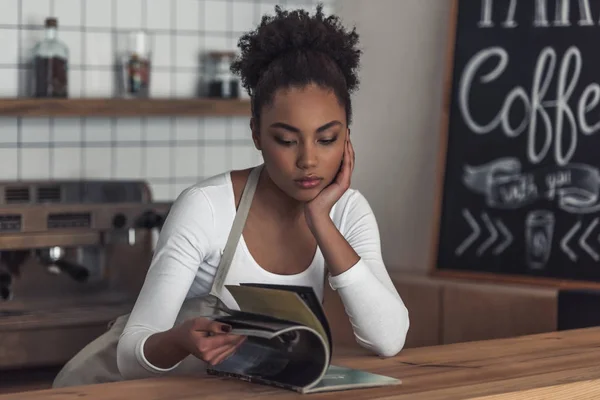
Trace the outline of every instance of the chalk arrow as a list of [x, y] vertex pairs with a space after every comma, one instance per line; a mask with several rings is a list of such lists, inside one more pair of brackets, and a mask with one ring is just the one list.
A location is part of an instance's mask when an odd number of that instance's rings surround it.
[[580, 238], [579, 242], [578, 242], [582, 249], [586, 251], [595, 261], [598, 261], [600, 258], [599, 254], [594, 251], [588, 244], [586, 241], [589, 236], [595, 227], [598, 223], [598, 218], [595, 218]]
[[481, 232], [480, 228], [476, 221], [467, 209], [463, 209], [462, 214], [465, 219], [472, 229], [472, 233], [456, 248], [455, 253], [457, 255], [461, 255], [479, 236]]
[[490, 237], [483, 243], [480, 246], [477, 251], [477, 256], [481, 256], [487, 249], [498, 237], [498, 232], [495, 228], [487, 214], [483, 213], [482, 218], [484, 222], [490, 233]]
[[560, 243], [561, 248], [567, 255], [571, 260], [572, 261], [576, 261], [577, 257], [575, 253], [568, 247], [568, 242], [571, 238], [579, 229], [581, 225], [581, 222], [579, 221], [571, 228], [563, 238]]
[[513, 240], [513, 236], [512, 235], [505, 225], [503, 224], [501, 220], [496, 220], [496, 224], [501, 232], [505, 237], [505, 238], [504, 242], [503, 242], [494, 249], [493, 254], [497, 255], [502, 253], [505, 249], [509, 247]]

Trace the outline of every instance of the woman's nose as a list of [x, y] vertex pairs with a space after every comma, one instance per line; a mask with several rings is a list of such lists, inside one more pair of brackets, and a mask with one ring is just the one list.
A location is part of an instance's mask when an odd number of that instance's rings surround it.
[[306, 144], [302, 146], [301, 145], [297, 160], [297, 164], [298, 168], [303, 169], [308, 169], [313, 168], [318, 164], [318, 159], [316, 150], [312, 144]]

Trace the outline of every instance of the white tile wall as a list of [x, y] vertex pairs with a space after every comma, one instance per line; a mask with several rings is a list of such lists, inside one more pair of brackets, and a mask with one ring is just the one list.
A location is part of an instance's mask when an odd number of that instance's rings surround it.
[[54, 0], [54, 14], [58, 19], [59, 23], [63, 26], [68, 27], [78, 27], [82, 26], [82, 0]]
[[[18, 120], [15, 118], [10, 118], [4, 117], [0, 119], [0, 132], [2, 132], [0, 135], [0, 147], [5, 147], [2, 145], [10, 145], [18, 141]], [[14, 151], [14, 149], [10, 149], [10, 150]]]
[[[129, 30], [145, 29], [151, 34], [153, 69], [151, 79], [151, 96], [156, 97], [188, 97], [197, 95], [201, 69], [200, 57], [204, 51], [235, 47], [240, 34], [254, 27], [263, 13], [273, 13], [275, 3], [287, 7], [314, 9], [317, 0], [278, 1], [274, 0], [0, 0], [0, 97], [28, 96], [31, 53], [34, 46], [43, 36], [44, 19], [49, 16], [58, 17], [59, 37], [67, 44], [70, 54], [69, 77], [69, 96], [73, 98], [84, 97], [109, 97], [117, 94], [117, 72], [114, 66], [119, 52], [126, 48]], [[156, 200], [172, 200], [186, 187], [206, 177], [234, 168], [243, 168], [258, 164], [261, 159], [251, 140], [248, 118], [1, 118], [0, 119], [0, 179], [144, 179], [151, 183]]]
[[171, 29], [172, 24], [171, 5], [171, 0], [152, 0], [152, 6], [147, 8], [146, 12], [147, 16], [146, 24], [148, 29], [155, 30], [167, 30]]
[[142, 0], [118, 0], [114, 5], [116, 8], [115, 15], [116, 13], [116, 27], [119, 29], [142, 29], [142, 13], [139, 11], [143, 9]]
[[0, 13], [0, 24], [5, 25], [14, 25], [19, 19], [18, 3], [13, 0], [0, 0], [0, 10], [3, 10]]
[[112, 27], [116, 21], [113, 21], [113, 7], [117, 5], [115, 4], [125, 0], [116, 1], [100, 0], [81, 0], [84, 10], [84, 19], [83, 23], [86, 28], [107, 28]]
[[187, 31], [187, 30], [196, 32], [203, 29], [203, 24], [200, 18], [200, 2], [196, 0], [178, 0], [175, 2], [176, 30]]
[[204, 27], [206, 31], [217, 32], [225, 32], [230, 29], [228, 21], [228, 2], [219, 0], [205, 0], [205, 9], [211, 12], [205, 11], [204, 16]]
[[34, 26], [38, 24], [37, 20], [38, 21], [43, 20], [47, 15], [51, 13], [51, 7], [50, 0], [21, 0], [21, 18], [20, 20], [22, 25], [30, 25]]
[[236, 2], [235, 6], [232, 11], [232, 30], [235, 32], [244, 32], [252, 29], [257, 21], [254, 10], [254, 2], [246, 0], [247, 1], [240, 1]]

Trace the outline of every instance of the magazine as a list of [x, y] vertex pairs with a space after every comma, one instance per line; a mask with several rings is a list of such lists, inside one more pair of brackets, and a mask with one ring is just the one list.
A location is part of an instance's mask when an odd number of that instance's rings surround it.
[[229, 285], [225, 286], [230, 292], [239, 306], [240, 310], [224, 310], [215, 320], [231, 325], [233, 334], [242, 335], [248, 337], [232, 356], [215, 366], [209, 366], [207, 372], [212, 375], [241, 379], [249, 382], [263, 384], [295, 391], [301, 393], [313, 393], [402, 384], [400, 380], [389, 377], [349, 368], [331, 365], [332, 345], [331, 332], [322, 306], [311, 287], [247, 283], [236, 286]]

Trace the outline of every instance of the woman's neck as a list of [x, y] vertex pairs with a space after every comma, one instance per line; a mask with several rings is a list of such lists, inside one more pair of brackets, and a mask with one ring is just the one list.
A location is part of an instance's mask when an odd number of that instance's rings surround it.
[[304, 203], [301, 202], [290, 197], [275, 184], [270, 177], [266, 169], [262, 170], [256, 192], [256, 195], [260, 200], [265, 209], [274, 214], [281, 219], [292, 220], [296, 220], [301, 217], [304, 218]]

